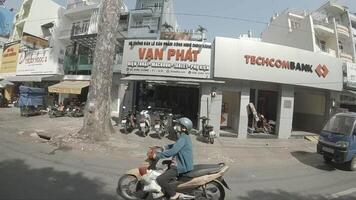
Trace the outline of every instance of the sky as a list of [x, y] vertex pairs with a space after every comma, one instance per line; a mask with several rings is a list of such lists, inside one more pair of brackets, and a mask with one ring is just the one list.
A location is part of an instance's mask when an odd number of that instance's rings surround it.
[[[207, 35], [208, 41], [212, 41], [215, 36], [232, 37], [237, 37], [241, 34], [246, 34], [250, 29], [255, 37], [259, 37], [261, 33], [266, 27], [270, 19], [275, 13], [280, 12], [288, 8], [300, 10], [312, 11], [318, 8], [326, 2], [326, 0], [174, 0], [175, 11], [177, 14], [178, 23], [181, 29], [196, 29], [200, 25], [204, 27], [208, 30]], [[336, 0], [339, 4], [347, 6], [351, 12], [356, 12], [356, 0]], [[19, 6], [22, 0], [7, 0], [7, 6], [15, 8]], [[130, 10], [134, 8], [136, 0], [123, 0]], [[63, 5], [65, 5], [66, 0], [54, 0]], [[203, 15], [218, 16], [214, 17], [190, 16], [192, 15]]]

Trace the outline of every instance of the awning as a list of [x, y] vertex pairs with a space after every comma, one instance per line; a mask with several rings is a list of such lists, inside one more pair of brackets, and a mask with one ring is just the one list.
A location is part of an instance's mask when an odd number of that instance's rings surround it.
[[350, 90], [344, 90], [344, 93], [346, 91], [348, 93], [352, 95], [356, 95], [356, 91]]
[[6, 80], [13, 82], [34, 82], [51, 81], [56, 81], [61, 80], [63, 76], [59, 75], [32, 75], [26, 76], [28, 75], [25, 75], [21, 76], [16, 76], [6, 77]]
[[11, 82], [6, 80], [2, 80], [1, 82], [0, 80], [0, 88], [5, 88], [7, 86], [11, 86], [15, 84]]
[[172, 77], [154, 76], [147, 76], [135, 75], [131, 75], [123, 78], [121, 78], [121, 80], [130, 81], [150, 81], [155, 82], [153, 81], [162, 82], [167, 82], [186, 83], [210, 83], [223, 84], [226, 82], [222, 81], [218, 81], [210, 79], [203, 79], [185, 78]]
[[90, 83], [89, 81], [64, 81], [59, 83], [48, 87], [48, 91], [51, 93], [58, 93], [77, 94], [81, 94], [82, 87], [83, 88], [87, 87], [91, 84]]

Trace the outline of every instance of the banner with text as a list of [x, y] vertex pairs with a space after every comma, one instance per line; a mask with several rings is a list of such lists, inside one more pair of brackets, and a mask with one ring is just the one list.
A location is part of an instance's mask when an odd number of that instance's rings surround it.
[[124, 49], [122, 73], [125, 74], [153, 75], [198, 78], [211, 78], [211, 44], [209, 43], [185, 41], [175, 41], [153, 40], [126, 40]]
[[0, 68], [0, 73], [15, 73], [16, 71], [17, 62], [19, 54], [20, 42], [22, 41], [17, 41], [5, 44], [4, 43], [2, 58], [2, 62]]
[[52, 48], [46, 48], [48, 49], [33, 50], [21, 52], [19, 56], [17, 68], [17, 75], [43, 74], [61, 74], [61, 67], [58, 62], [57, 60], [57, 56], [54, 55], [53, 50]]

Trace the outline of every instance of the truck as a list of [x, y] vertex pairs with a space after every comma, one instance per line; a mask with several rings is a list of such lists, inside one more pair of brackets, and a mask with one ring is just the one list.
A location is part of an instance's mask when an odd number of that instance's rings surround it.
[[347, 112], [345, 113], [339, 113], [331, 117], [321, 131], [318, 142], [317, 147], [317, 152], [323, 156], [325, 162], [329, 163], [333, 160], [337, 163], [347, 164], [349, 170], [354, 171], [356, 170], [356, 112]]

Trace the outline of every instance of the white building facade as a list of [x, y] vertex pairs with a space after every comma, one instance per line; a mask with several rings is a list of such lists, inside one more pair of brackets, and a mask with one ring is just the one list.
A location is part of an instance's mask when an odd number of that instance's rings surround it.
[[49, 0], [44, 1], [42, 0], [24, 0], [18, 12], [15, 17], [13, 35], [12, 33], [11, 40], [13, 41], [22, 39], [23, 33], [27, 33], [39, 37], [44, 38], [44, 33], [42, 29], [42, 25], [55, 21], [58, 17], [58, 11], [61, 6], [53, 1]]
[[310, 13], [303, 11], [286, 10], [279, 14], [274, 15], [266, 29], [262, 34], [262, 41], [272, 43], [303, 49], [339, 58], [347, 62], [355, 62], [355, 46], [353, 40], [353, 30], [351, 24], [351, 16], [347, 8], [330, 1], [315, 11]]

